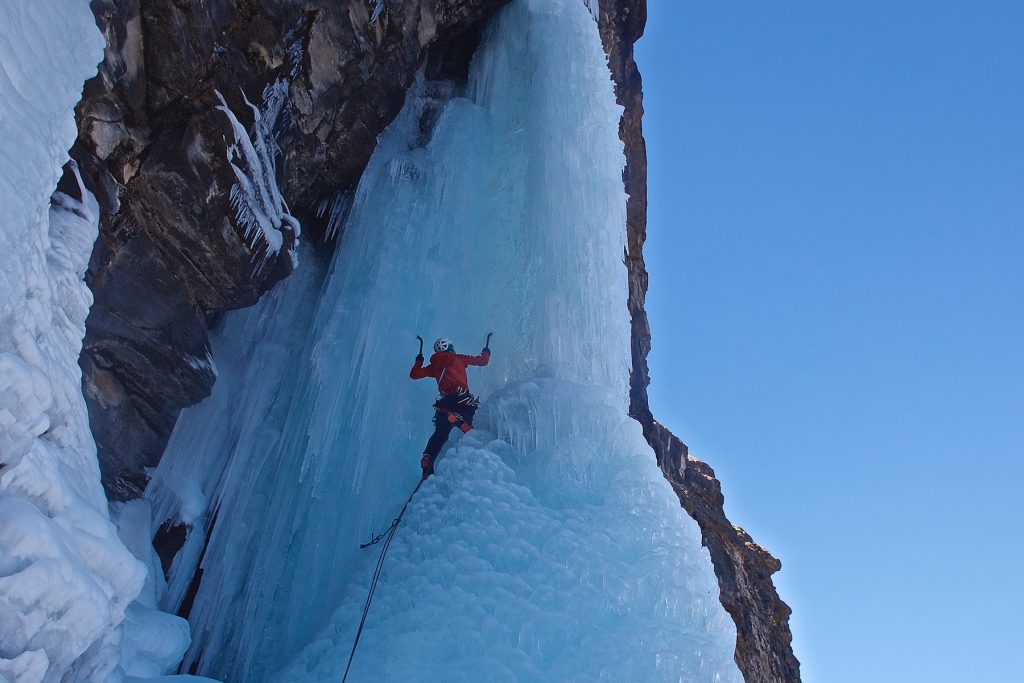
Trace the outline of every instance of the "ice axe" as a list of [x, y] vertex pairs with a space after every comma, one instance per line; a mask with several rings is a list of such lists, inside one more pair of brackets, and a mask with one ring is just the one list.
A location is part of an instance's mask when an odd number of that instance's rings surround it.
[[419, 344], [419, 351], [418, 355], [422, 356], [423, 346], [423, 340], [421, 336], [417, 335], [416, 336], [417, 340], [418, 338]]
[[490, 351], [489, 346], [489, 341], [493, 333], [489, 332], [486, 336], [485, 345], [484, 344], [484, 349]]

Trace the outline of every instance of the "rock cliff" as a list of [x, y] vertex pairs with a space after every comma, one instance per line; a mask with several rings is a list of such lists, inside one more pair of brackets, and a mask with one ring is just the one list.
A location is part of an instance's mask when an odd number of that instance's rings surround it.
[[[297, 239], [310, 239], [330, 249], [326, 236], [370, 157], [377, 136], [400, 109], [406, 90], [421, 65], [432, 75], [452, 78], [464, 74], [484, 20], [507, 0], [430, 0], [386, 2], [384, 11], [374, 19], [374, 3], [363, 0], [177, 0], [93, 0], [92, 7], [108, 45], [98, 75], [89, 81], [76, 111], [80, 134], [72, 152], [102, 208], [100, 232], [86, 279], [94, 294], [81, 361], [85, 391], [107, 494], [116, 501], [138, 496], [145, 485], [144, 469], [156, 464], [181, 408], [206, 397], [217, 375], [207, 342], [207, 327], [223, 311], [249, 305], [294, 267], [292, 247]], [[642, 250], [646, 234], [646, 158], [641, 126], [643, 92], [632, 50], [646, 23], [646, 0], [601, 0], [601, 32], [624, 113], [619, 129], [626, 151], [628, 305], [632, 321], [631, 415], [639, 421], [684, 508], [699, 522], [719, 580], [722, 602], [738, 624], [736, 659], [748, 682], [799, 681], [799, 666], [790, 647], [789, 608], [779, 599], [770, 578], [781, 564], [725, 518], [720, 487], [710, 467], [688, 456], [686, 446], [653, 418], [647, 396], [650, 332], [643, 304], [648, 286]], [[272, 227], [281, 235], [275, 250], [239, 225], [230, 193], [237, 177], [225, 149], [234, 134], [217, 93], [247, 130], [256, 123], [247, 101], [266, 108], [268, 97], [279, 96], [281, 114], [271, 119], [281, 152], [272, 172], [289, 204], [282, 209], [302, 219], [303, 236], [286, 220]]]
[[686, 445], [653, 418], [646, 391], [650, 381], [647, 359], [651, 346], [651, 335], [644, 304], [649, 281], [643, 257], [643, 246], [646, 238], [647, 188], [646, 148], [642, 132], [642, 81], [633, 56], [633, 44], [642, 36], [646, 20], [646, 0], [607, 0], [601, 3], [601, 32], [616, 87], [617, 98], [624, 109], [619, 132], [625, 148], [627, 162], [623, 177], [627, 193], [627, 252], [625, 260], [629, 275], [629, 307], [632, 329], [632, 370], [630, 380], [630, 414], [642, 424], [646, 439], [657, 455], [658, 463], [684, 508], [700, 525], [704, 545], [708, 547], [719, 583], [721, 601], [737, 626], [736, 662], [748, 683], [791, 683], [800, 680], [799, 665], [791, 646], [792, 637], [788, 624], [791, 609], [779, 598], [770, 576], [781, 568], [781, 563], [725, 517], [721, 486], [710, 466], [689, 456]]
[[81, 364], [92, 425], [100, 453], [104, 485], [113, 500], [138, 496], [145, 484], [144, 468], [156, 464], [180, 409], [206, 397], [217, 374], [207, 344], [207, 324], [224, 310], [251, 305], [270, 285], [290, 272], [296, 234], [289, 222], [277, 226], [282, 244], [276, 251], [246, 233], [234, 218], [229, 192], [236, 179], [224, 147], [233, 134], [228, 117], [218, 107], [218, 91], [247, 129], [254, 121], [246, 101], [262, 104], [268, 87], [278, 83], [288, 99], [275, 122], [281, 151], [275, 172], [292, 209], [315, 234], [344, 201], [344, 189], [355, 185], [380, 133], [398, 111], [417, 69], [429, 58], [431, 68], [443, 69], [450, 54], [458, 55], [463, 37], [505, 0], [432, 0], [390, 3], [374, 21], [374, 5], [363, 0], [260, 2], [253, 0], [168, 1], [94, 0], [92, 7], [108, 45], [97, 76], [86, 83], [83, 99], [75, 110], [80, 134], [72, 152], [103, 208], [101, 230], [86, 279], [96, 298], [88, 320]]

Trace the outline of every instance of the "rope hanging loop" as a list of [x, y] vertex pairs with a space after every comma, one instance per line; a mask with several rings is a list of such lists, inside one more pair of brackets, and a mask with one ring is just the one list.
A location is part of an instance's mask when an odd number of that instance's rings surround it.
[[391, 542], [400, 523], [408, 507], [425, 480], [420, 480], [405, 503], [398, 515], [387, 529], [374, 537], [368, 543], [360, 545], [361, 550], [376, 544], [382, 540], [384, 541], [374, 572], [360, 621], [341, 683], [346, 683], [353, 659], [365, 624], [372, 599], [379, 580], [385, 558]]

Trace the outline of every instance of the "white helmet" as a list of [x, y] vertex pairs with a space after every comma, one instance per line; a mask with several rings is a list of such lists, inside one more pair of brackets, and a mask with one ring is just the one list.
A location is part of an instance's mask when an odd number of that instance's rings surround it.
[[433, 348], [436, 353], [445, 352], [453, 350], [453, 344], [451, 340], [444, 337], [442, 337], [437, 339], [434, 343]]

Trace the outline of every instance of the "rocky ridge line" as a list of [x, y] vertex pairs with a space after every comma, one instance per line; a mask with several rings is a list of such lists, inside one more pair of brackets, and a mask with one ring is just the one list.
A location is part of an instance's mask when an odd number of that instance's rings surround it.
[[647, 217], [647, 176], [646, 145], [642, 131], [642, 80], [633, 56], [633, 45], [642, 36], [646, 22], [646, 0], [601, 0], [601, 33], [615, 84], [617, 99], [624, 109], [619, 129], [627, 160], [623, 178], [627, 194], [627, 252], [624, 259], [629, 273], [629, 309], [631, 317], [632, 365], [630, 380], [630, 415], [641, 423], [645, 437], [655, 451], [659, 466], [680, 499], [682, 507], [699, 523], [703, 544], [708, 547], [720, 588], [720, 601], [732, 617], [737, 627], [736, 661], [747, 683], [795, 683], [800, 681], [799, 664], [792, 650], [792, 636], [788, 623], [790, 608], [780, 599], [770, 576], [781, 568], [781, 563], [725, 517], [720, 483], [709, 465], [689, 456], [687, 446], [653, 418], [646, 390], [650, 382], [647, 357], [651, 347], [651, 335], [644, 304], [649, 281], [643, 256]]

